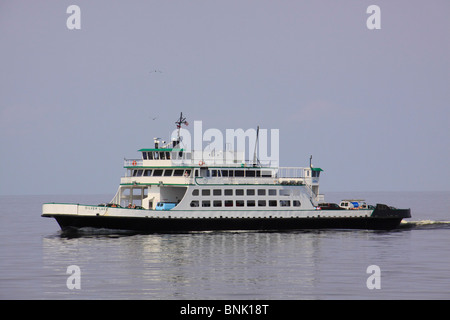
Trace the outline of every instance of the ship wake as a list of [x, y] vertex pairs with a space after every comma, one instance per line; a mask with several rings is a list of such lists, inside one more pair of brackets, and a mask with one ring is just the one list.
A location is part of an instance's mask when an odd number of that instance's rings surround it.
[[410, 229], [450, 229], [450, 221], [446, 221], [424, 220], [419, 220], [417, 221], [402, 221], [399, 227], [399, 228]]

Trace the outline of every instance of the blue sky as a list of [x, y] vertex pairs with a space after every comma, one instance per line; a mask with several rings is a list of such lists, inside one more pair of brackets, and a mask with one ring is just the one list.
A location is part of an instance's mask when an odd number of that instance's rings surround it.
[[[0, 3], [0, 194], [46, 194], [115, 193], [123, 168], [123, 158], [137, 158], [137, 149], [153, 146], [153, 137], [168, 137], [180, 112], [184, 112], [189, 122], [202, 119], [204, 128], [253, 128], [280, 129], [280, 161], [282, 166], [308, 166], [311, 153], [315, 165], [324, 169], [320, 191], [395, 191], [450, 190], [450, 149], [448, 145], [450, 134], [450, 26], [448, 1], [233, 1], [104, 1], [70, 0], [15, 1], [7, 0]], [[366, 8], [374, 3], [381, 8], [381, 30], [368, 30]], [[81, 10], [81, 30], [69, 30], [66, 25], [68, 5], [77, 4]]]

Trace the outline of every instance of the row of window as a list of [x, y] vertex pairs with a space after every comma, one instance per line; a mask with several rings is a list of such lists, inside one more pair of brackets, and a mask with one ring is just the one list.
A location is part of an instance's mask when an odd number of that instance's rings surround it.
[[175, 151], [171, 152], [167, 151], [154, 151], [152, 152], [143, 152], [143, 159], [146, 160], [160, 160], [181, 159], [191, 159], [191, 153], [186, 153], [182, 151]]
[[204, 200], [200, 202], [199, 200], [193, 200], [190, 204], [191, 207], [200, 207], [200, 203], [202, 207], [223, 207], [221, 206], [228, 207], [267, 207], [265, 206], [272, 207], [278, 207], [276, 206], [285, 207], [291, 207], [291, 205], [294, 207], [300, 207], [301, 203], [297, 200], [290, 201], [292, 200], [245, 200], [247, 201], [241, 200], [214, 200], [212, 201], [208, 200]]
[[167, 170], [159, 169], [136, 169], [132, 170], [132, 176], [136, 177], [143, 176], [184, 176], [188, 177], [191, 173], [191, 169], [165, 169]]
[[[201, 176], [204, 177], [272, 177], [272, 172], [268, 170], [222, 170], [201, 168], [200, 171], [197, 168], [195, 171], [195, 177]], [[131, 176], [137, 177], [142, 176], [190, 176], [191, 172], [191, 169], [131, 169]]]
[[[267, 196], [265, 195], [273, 196], [277, 196], [277, 189], [245, 189], [247, 190], [241, 189], [212, 189], [212, 193], [210, 189], [201, 189], [201, 196], [210, 196], [211, 194], [214, 196], [223, 196], [221, 195], [230, 196], [245, 196], [243, 195], [252, 196], [256, 195], [261, 196]], [[292, 189], [280, 189], [278, 193], [281, 196], [288, 196], [292, 195]], [[195, 188], [192, 192], [192, 196], [200, 196], [200, 190]]]
[[272, 177], [272, 171], [268, 170], [251, 169], [243, 170], [239, 169], [235, 170], [227, 169], [208, 169], [210, 170], [205, 170], [206, 172], [206, 177]]

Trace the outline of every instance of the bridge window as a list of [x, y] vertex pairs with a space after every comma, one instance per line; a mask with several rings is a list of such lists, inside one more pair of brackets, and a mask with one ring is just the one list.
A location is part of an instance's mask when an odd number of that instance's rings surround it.
[[246, 173], [246, 177], [255, 177], [256, 175], [255, 176], [255, 171], [251, 170], [247, 170]]
[[143, 170], [141, 169], [137, 170], [133, 170], [133, 176], [142, 176]]
[[235, 170], [234, 175], [236, 177], [244, 177], [244, 170]]
[[174, 171], [173, 176], [183, 176], [184, 171], [182, 168], [181, 170], [179, 169], [175, 170]]

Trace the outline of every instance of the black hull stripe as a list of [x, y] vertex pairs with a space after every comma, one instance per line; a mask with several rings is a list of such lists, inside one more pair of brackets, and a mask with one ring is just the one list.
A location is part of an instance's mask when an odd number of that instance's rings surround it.
[[71, 215], [54, 215], [46, 215], [46, 216], [55, 218], [62, 229], [73, 228], [81, 228], [85, 227], [126, 230], [145, 232], [173, 232], [196, 231], [229, 230], [290, 230], [313, 229], [356, 229], [389, 230], [397, 228], [400, 224], [402, 219], [401, 217], [379, 217], [327, 218], [187, 218], [152, 218], [130, 217], [83, 216]]

